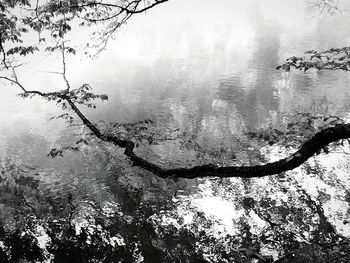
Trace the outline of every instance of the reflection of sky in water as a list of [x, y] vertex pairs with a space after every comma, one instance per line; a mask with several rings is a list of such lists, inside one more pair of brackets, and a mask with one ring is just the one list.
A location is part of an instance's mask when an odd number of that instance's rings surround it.
[[[74, 88], [84, 83], [91, 83], [97, 93], [109, 93], [109, 102], [99, 106], [96, 111], [84, 110], [91, 118], [121, 121], [131, 121], [155, 116], [171, 114], [174, 120], [181, 128], [204, 133], [211, 127], [211, 134], [224, 138], [226, 133], [242, 134], [244, 129], [254, 129], [264, 124], [268, 118], [282, 112], [292, 113], [302, 111], [322, 112], [323, 103], [329, 105], [330, 113], [337, 114], [347, 108], [349, 74], [311, 72], [307, 74], [276, 72], [275, 67], [288, 56], [301, 54], [308, 49], [322, 49], [349, 44], [348, 30], [349, 20], [346, 16], [324, 17], [320, 19], [311, 16], [303, 0], [234, 1], [230, 0], [173, 0], [143, 15], [136, 16], [116, 35], [116, 40], [109, 43], [106, 51], [93, 60], [78, 56], [68, 58], [68, 76]], [[0, 137], [1, 157], [8, 144], [7, 139], [25, 134], [40, 135], [52, 146], [61, 135], [65, 124], [56, 120], [48, 122], [49, 118], [60, 113], [52, 103], [44, 103], [41, 99], [25, 100], [15, 96], [14, 88], [2, 87], [0, 102]], [[59, 56], [53, 55], [49, 57], [41, 55], [30, 59], [32, 63], [24, 66], [19, 72], [20, 79], [28, 88], [46, 91], [64, 89], [64, 83], [58, 76], [48, 71], [60, 71]], [[202, 199], [203, 210], [213, 213], [211, 206], [224, 206], [225, 202], [214, 197], [211, 201]], [[235, 212], [231, 209], [226, 214], [219, 215], [229, 228], [233, 222], [227, 219]], [[73, 39], [84, 36], [73, 34]]]

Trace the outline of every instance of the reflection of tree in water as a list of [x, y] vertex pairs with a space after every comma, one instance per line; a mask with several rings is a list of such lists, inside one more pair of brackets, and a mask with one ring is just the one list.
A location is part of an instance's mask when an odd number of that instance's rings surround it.
[[218, 89], [217, 94], [220, 99], [229, 101], [236, 106], [239, 112], [244, 118], [248, 129], [254, 129], [267, 117], [270, 110], [278, 110], [277, 100], [273, 96], [274, 82], [275, 78], [274, 73], [276, 65], [279, 61], [279, 57], [278, 55], [280, 42], [279, 31], [275, 26], [264, 19], [261, 14], [258, 13], [254, 18], [254, 22], [256, 31], [256, 50], [252, 57], [253, 57], [249, 64], [256, 72], [256, 80], [254, 80], [254, 84], [247, 84], [250, 86], [245, 88], [241, 77], [237, 74], [228, 79], [223, 79], [220, 83]]
[[[277, 110], [278, 108], [277, 102], [273, 95], [274, 83], [275, 78], [273, 73], [274, 73], [276, 63], [278, 63], [279, 59], [280, 34], [278, 28], [273, 24], [269, 24], [258, 14], [256, 17], [256, 51], [250, 64], [257, 70], [257, 78], [253, 89], [250, 90], [248, 97], [248, 104], [257, 106], [248, 111], [252, 117], [248, 117], [247, 127], [255, 127], [259, 122], [263, 122], [270, 110]], [[264, 118], [259, 120], [259, 115], [260, 107], [257, 105], [261, 105], [265, 112], [265, 116], [260, 116]]]
[[[127, 160], [117, 155], [111, 156], [100, 144], [97, 149], [93, 143], [85, 149], [84, 153], [66, 153], [67, 157], [52, 160], [51, 167], [57, 165], [55, 170], [51, 169], [35, 168], [21, 164], [26, 162], [25, 158], [32, 157], [33, 145], [39, 146], [40, 153], [47, 152], [47, 142], [27, 135], [18, 141], [10, 142], [11, 150], [10, 154], [15, 155], [18, 165], [10, 161], [2, 163], [0, 186], [1, 191], [0, 198], [1, 213], [0, 234], [4, 247], [0, 247], [0, 262], [20, 262], [21, 258], [33, 262], [38, 259], [41, 263], [48, 256], [47, 251], [56, 257], [52, 262], [89, 262], [93, 259], [99, 261], [118, 262], [119, 258], [123, 262], [134, 262], [142, 252], [143, 262], [163, 262], [161, 258], [167, 257], [160, 247], [167, 249], [172, 247], [174, 242], [173, 235], [177, 236], [177, 230], [169, 228], [170, 233], [164, 230], [168, 240], [159, 239], [159, 233], [154, 223], [150, 218], [161, 211], [165, 212], [175, 209], [171, 199], [180, 189], [182, 193], [196, 189], [196, 185], [184, 181], [162, 180], [137, 168], [132, 168]], [[45, 244], [43, 250], [38, 243], [37, 238], [41, 239]], [[192, 234], [185, 231], [183, 235], [193, 239]], [[156, 221], [162, 217], [155, 216]], [[49, 163], [42, 166], [50, 167]], [[11, 246], [11, 251], [5, 248]], [[25, 141], [29, 142], [23, 145]]]

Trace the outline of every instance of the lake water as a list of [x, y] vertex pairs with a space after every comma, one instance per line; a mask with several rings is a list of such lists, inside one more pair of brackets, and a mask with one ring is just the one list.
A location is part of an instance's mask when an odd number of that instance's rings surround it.
[[[204, 148], [213, 148], [231, 144], [232, 137], [243, 138], [247, 131], [256, 130], [271, 121], [277, 128], [284, 114], [301, 112], [347, 116], [349, 108], [349, 86], [350, 74], [342, 72], [322, 72], [310, 71], [306, 73], [292, 71], [288, 73], [275, 70], [276, 66], [292, 55], [302, 55], [304, 51], [311, 49], [321, 50], [333, 47], [342, 47], [350, 44], [350, 15], [346, 12], [331, 16], [326, 14], [320, 15], [319, 10], [311, 8], [305, 0], [249, 0], [243, 1], [221, 0], [172, 0], [148, 12], [134, 17], [109, 43], [104, 51], [94, 61], [79, 55], [68, 58], [68, 77], [74, 87], [89, 82], [96, 93], [108, 93], [109, 101], [103, 104], [97, 103], [97, 110], [81, 109], [90, 119], [120, 122], [133, 122], [146, 119], [156, 120], [168, 132], [167, 127], [184, 133], [197, 135]], [[44, 102], [40, 99], [24, 100], [14, 95], [19, 91], [13, 87], [1, 85], [0, 106], [0, 155], [2, 160], [7, 159], [36, 168], [39, 178], [58, 191], [71, 189], [72, 185], [81, 187], [81, 195], [88, 195], [92, 191], [100, 200], [118, 198], [103, 190], [109, 187], [111, 193], [121, 191], [113, 184], [116, 172], [126, 175], [117, 178], [119, 184], [145, 188], [152, 185], [152, 189], [144, 193], [144, 200], [156, 197], [157, 191], [155, 185], [159, 184], [165, 189], [165, 183], [154, 178], [146, 186], [144, 180], [128, 176], [136, 173], [143, 177], [142, 171], [130, 167], [127, 159], [118, 152], [107, 157], [102, 154], [89, 156], [89, 149], [82, 153], [69, 153], [63, 158], [51, 159], [46, 156], [50, 149], [71, 142], [72, 129], [67, 129], [63, 120], [48, 120], [62, 112], [53, 104]], [[19, 78], [31, 89], [46, 90], [58, 90], [65, 87], [57, 75], [46, 72], [59, 70], [59, 58], [38, 56], [31, 59], [31, 64], [24, 65], [19, 71]], [[152, 160], [169, 166], [192, 165], [199, 162], [192, 151], [181, 151], [176, 143], [154, 146], [151, 151], [145, 147], [139, 149]], [[250, 163], [246, 155], [241, 162]], [[106, 146], [105, 152], [116, 151]]]

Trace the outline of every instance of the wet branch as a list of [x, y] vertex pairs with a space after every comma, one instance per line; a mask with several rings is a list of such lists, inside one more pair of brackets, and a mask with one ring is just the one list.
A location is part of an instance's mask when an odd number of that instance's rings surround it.
[[93, 124], [85, 116], [76, 106], [69, 97], [65, 97], [72, 109], [92, 132], [97, 137], [103, 141], [110, 142], [117, 146], [125, 149], [124, 154], [130, 158], [134, 166], [137, 166], [151, 172], [161, 178], [186, 178], [191, 179], [209, 177], [230, 177], [253, 178], [262, 177], [276, 174], [297, 168], [325, 146], [333, 142], [343, 139], [350, 138], [350, 124], [340, 124], [333, 127], [327, 128], [317, 133], [310, 139], [303, 144], [298, 151], [288, 157], [275, 162], [253, 166], [230, 166], [222, 167], [212, 164], [208, 164], [199, 166], [195, 166], [191, 168], [183, 168], [169, 169], [163, 168], [139, 156], [134, 152], [135, 144], [130, 140], [123, 140], [111, 135], [105, 135]]
[[135, 146], [132, 140], [121, 139], [116, 136], [105, 134], [86, 117], [74, 103], [70, 93], [66, 90], [55, 92], [45, 93], [38, 91], [27, 91], [18, 81], [5, 77], [0, 77], [13, 83], [19, 86], [26, 95], [38, 95], [45, 98], [52, 97], [66, 101], [70, 107], [82, 121], [85, 126], [89, 128], [94, 135], [101, 140], [106, 142], [110, 142], [119, 147], [125, 149], [124, 154], [129, 157], [133, 164], [150, 172], [161, 178], [185, 178], [189, 179], [211, 177], [219, 177], [223, 178], [228, 177], [255, 178], [277, 174], [294, 169], [301, 165], [316, 153], [329, 144], [340, 140], [350, 138], [350, 124], [339, 124], [333, 127], [327, 128], [317, 133], [310, 139], [302, 144], [299, 150], [287, 157], [275, 162], [260, 165], [250, 166], [227, 166], [223, 167], [212, 164], [208, 164], [199, 166], [195, 166], [191, 168], [179, 168], [171, 169], [163, 168], [139, 156], [134, 152]]

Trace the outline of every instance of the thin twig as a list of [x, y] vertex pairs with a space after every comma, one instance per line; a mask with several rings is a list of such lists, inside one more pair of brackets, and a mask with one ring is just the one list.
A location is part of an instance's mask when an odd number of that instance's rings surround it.
[[66, 76], [66, 64], [65, 49], [64, 40], [62, 37], [62, 50], [61, 48], [62, 60], [63, 70], [62, 75], [64, 80], [66, 84], [67, 90], [68, 92], [70, 89], [70, 85], [68, 80]]
[[4, 79], [12, 83], [17, 85], [21, 88], [24, 93], [27, 93], [27, 91], [22, 84], [21, 84], [17, 81], [4, 76], [0, 76], [0, 79]]
[[28, 202], [26, 198], [24, 193], [22, 193], [24, 192], [20, 193], [22, 199], [25, 205], [29, 208], [30, 208], [30, 209], [35, 216], [36, 218], [40, 218], [34, 207]]

